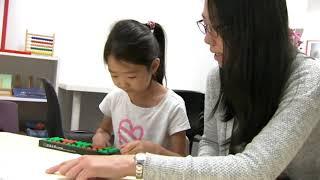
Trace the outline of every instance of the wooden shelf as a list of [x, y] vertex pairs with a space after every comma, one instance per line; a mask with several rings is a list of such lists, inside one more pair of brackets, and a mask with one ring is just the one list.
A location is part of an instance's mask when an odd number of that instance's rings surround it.
[[16, 101], [29, 102], [47, 102], [47, 100], [45, 99], [29, 98], [23, 98], [11, 96], [0, 96], [0, 100]]
[[28, 59], [32, 60], [36, 59], [43, 60], [54, 61], [58, 61], [58, 57], [45, 56], [37, 55], [30, 55], [22, 54], [14, 53], [0, 52], [0, 55], [3, 56], [16, 57], [22, 60]]
[[[58, 57], [31, 55], [14, 53], [4, 52], [0, 52], [0, 70], [1, 74], [13, 74], [13, 87], [14, 85], [14, 78], [16, 75], [20, 75], [21, 81], [20, 87], [29, 87], [28, 82], [30, 76], [34, 77], [33, 87], [41, 87], [42, 85], [38, 78], [45, 78], [49, 80], [53, 85], [56, 85], [57, 71], [59, 62]], [[23, 130], [23, 125], [27, 121], [31, 120], [42, 121], [46, 121], [47, 105], [47, 99], [33, 98], [26, 98], [16, 97], [12, 96], [0, 95], [0, 100], [10, 101], [18, 103], [18, 112], [19, 124], [21, 125], [20, 130]]]

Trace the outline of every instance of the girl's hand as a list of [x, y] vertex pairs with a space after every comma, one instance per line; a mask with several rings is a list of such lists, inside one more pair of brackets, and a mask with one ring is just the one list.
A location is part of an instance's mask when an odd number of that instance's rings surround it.
[[121, 146], [120, 149], [121, 154], [136, 154], [140, 152], [147, 152], [156, 154], [160, 154], [161, 146], [157, 144], [155, 144], [149, 141], [144, 141], [138, 140], [136, 141], [130, 142]]
[[63, 175], [69, 178], [80, 180], [84, 180], [90, 178], [102, 177], [105, 178], [120, 178], [126, 176], [134, 176], [135, 172], [135, 164], [133, 155], [124, 155], [102, 156], [101, 155], [95, 156], [90, 155], [86, 155], [72, 160], [66, 161], [60, 164], [50, 168], [46, 170], [46, 173], [52, 174], [58, 172]]
[[111, 138], [109, 134], [110, 133], [108, 133], [104, 131], [97, 131], [95, 135], [93, 136], [92, 141], [92, 145], [96, 146], [100, 146], [104, 147], [107, 146], [111, 146], [110, 140]]

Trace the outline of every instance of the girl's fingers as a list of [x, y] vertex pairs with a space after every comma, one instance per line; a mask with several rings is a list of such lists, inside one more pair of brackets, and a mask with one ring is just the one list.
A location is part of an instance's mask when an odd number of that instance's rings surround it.
[[129, 152], [137, 146], [138, 142], [139, 141], [135, 141], [133, 142], [127, 143], [124, 147], [120, 149], [121, 154], [128, 154], [128, 152]]
[[121, 146], [120, 144], [120, 149], [122, 149], [128, 144], [122, 144]]
[[112, 145], [108, 140], [106, 144], [108, 146], [106, 147], [112, 146]]
[[127, 154], [137, 154], [139, 152], [139, 148], [135, 147], [134, 147], [128, 151]]

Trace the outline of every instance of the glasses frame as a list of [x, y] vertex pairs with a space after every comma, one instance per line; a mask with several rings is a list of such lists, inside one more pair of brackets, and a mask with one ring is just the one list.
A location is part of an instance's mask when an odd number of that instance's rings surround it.
[[205, 35], [209, 33], [210, 33], [210, 35], [214, 37], [218, 37], [219, 35], [218, 31], [223, 30], [224, 30], [229, 27], [228, 26], [222, 25], [220, 25], [213, 27], [209, 25], [205, 24], [203, 19], [196, 21], [198, 27], [201, 32]]
[[208, 29], [208, 25], [205, 24], [203, 19], [199, 20], [196, 22], [198, 27], [201, 33], [202, 32], [204, 34], [206, 34], [210, 32], [209, 27]]

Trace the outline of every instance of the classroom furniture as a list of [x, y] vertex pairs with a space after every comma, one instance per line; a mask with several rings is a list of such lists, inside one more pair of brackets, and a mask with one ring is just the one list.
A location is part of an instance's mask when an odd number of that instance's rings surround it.
[[1, 141], [0, 156], [1, 162], [7, 162], [5, 163], [0, 163], [0, 179], [40, 179], [67, 179], [60, 175], [50, 175], [45, 173], [46, 169], [61, 162], [65, 160], [72, 159], [80, 156], [79, 155], [43, 148], [38, 146], [38, 138], [10, 133], [4, 132], [0, 132], [0, 143]]
[[48, 137], [53, 137], [55, 136], [60, 137], [64, 137], [63, 129], [62, 124], [60, 108], [58, 98], [57, 96], [54, 88], [48, 80], [44, 78], [41, 78], [42, 83], [43, 83], [47, 100], [47, 108], [48, 106], [47, 114], [47, 118], [45, 122], [47, 131], [48, 131]]
[[2, 131], [16, 133], [19, 131], [18, 112], [18, 106], [15, 102], [5, 101], [0, 101], [0, 131]]
[[[106, 87], [102, 86], [98, 87], [81, 85], [74, 85], [70, 84], [60, 83], [59, 86], [59, 95], [60, 93], [60, 89], [63, 91], [68, 91], [66, 92], [71, 93], [72, 99], [71, 121], [71, 123], [70, 130], [78, 130], [80, 126], [80, 115], [82, 99], [83, 94], [88, 93], [99, 94], [103, 96], [104, 97], [106, 93], [108, 93], [113, 89], [110, 87]], [[98, 103], [93, 106], [99, 107], [98, 106], [100, 102], [96, 102]], [[93, 119], [96, 117], [92, 117]]]
[[62, 119], [60, 107], [60, 104], [55, 90], [53, 86], [47, 79], [43, 78], [41, 78], [42, 83], [43, 83], [47, 99], [47, 105], [48, 109], [47, 113], [46, 126], [48, 132], [48, 136], [51, 137], [64, 137], [68, 139], [72, 139], [82, 141], [91, 142], [94, 134], [94, 132], [87, 131], [83, 130], [69, 131], [63, 130]]
[[[68, 179], [61, 175], [57, 174], [46, 174], [45, 171], [48, 168], [58, 164], [63, 161], [76, 158], [80, 156], [80, 155], [50, 149], [41, 147], [38, 146], [39, 138], [21, 135], [5, 132], [0, 132], [0, 143], [1, 141], [0, 156], [1, 162], [7, 162], [5, 163], [0, 163], [0, 179], [6, 180], [9, 179], [22, 179], [45, 180], [61, 180]], [[136, 179], [133, 177], [126, 177], [122, 179]]]
[[[13, 74], [13, 85], [16, 76], [19, 76], [21, 81], [20, 84], [23, 87], [28, 87], [28, 78], [32, 76], [34, 80], [40, 77], [46, 78], [51, 81], [54, 85], [56, 84], [58, 64], [58, 58], [56, 57], [40, 56], [0, 52], [0, 72], [3, 74]], [[43, 121], [46, 117], [46, 99], [36, 98], [23, 98], [11, 96], [0, 96], [0, 100], [4, 100], [16, 102], [19, 106], [19, 123], [29, 120], [38, 120]], [[40, 81], [34, 81], [33, 86], [40, 87]]]
[[192, 147], [194, 142], [199, 142], [199, 138], [196, 138], [202, 136], [203, 132], [204, 124], [204, 119], [203, 115], [204, 111], [204, 94], [200, 92], [188, 90], [181, 90], [175, 89], [174, 92], [181, 96], [185, 102], [187, 114], [191, 128], [191, 129], [187, 130], [186, 134], [189, 140], [189, 152], [191, 153], [193, 148]]

